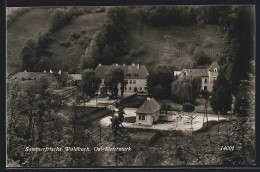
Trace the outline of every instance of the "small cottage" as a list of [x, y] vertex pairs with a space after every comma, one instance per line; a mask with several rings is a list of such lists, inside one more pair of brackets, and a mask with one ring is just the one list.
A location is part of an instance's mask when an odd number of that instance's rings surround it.
[[160, 104], [153, 98], [147, 98], [147, 99], [144, 103], [136, 112], [136, 124], [148, 125], [152, 125], [158, 121], [160, 114]]

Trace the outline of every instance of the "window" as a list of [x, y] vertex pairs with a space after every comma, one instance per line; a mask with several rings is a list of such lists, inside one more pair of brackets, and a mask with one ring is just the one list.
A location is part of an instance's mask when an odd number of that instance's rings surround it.
[[183, 75], [186, 76], [186, 73], [184, 71]]
[[130, 77], [131, 75], [132, 74], [127, 74], [127, 77]]
[[205, 78], [204, 83], [207, 83], [207, 79], [206, 80]]
[[131, 87], [129, 87], [129, 90], [131, 90]]
[[127, 90], [127, 87], [125, 87], [125, 90]]
[[204, 86], [204, 90], [207, 90], [207, 86]]
[[139, 120], [145, 120], [145, 115], [139, 115]]
[[217, 72], [217, 68], [214, 68], [214, 72]]
[[136, 84], [136, 82], [137, 81], [133, 80], [133, 84]]
[[140, 90], [142, 90], [142, 87], [140, 87]]
[[147, 90], [147, 87], [144, 87], [144, 90]]
[[138, 77], [138, 74], [133, 75], [136, 77]]
[[132, 84], [132, 80], [130, 80], [130, 84]]

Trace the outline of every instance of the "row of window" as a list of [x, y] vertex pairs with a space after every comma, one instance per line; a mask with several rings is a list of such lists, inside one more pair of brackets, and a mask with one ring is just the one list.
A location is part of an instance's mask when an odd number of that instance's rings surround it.
[[[131, 77], [131, 74], [128, 74], [125, 76], [130, 77]], [[138, 74], [134, 74], [135, 77], [138, 77]]]
[[139, 115], [139, 118], [137, 119], [144, 121], [145, 119], [145, 115]]
[[[129, 84], [136, 84], [136, 80], [129, 80]], [[128, 85], [128, 81], [127, 79], [127, 83]]]
[[[125, 90], [133, 90], [131, 89], [135, 90], [135, 88], [137, 92], [137, 87], [132, 87], [134, 88], [130, 87], [125, 87]], [[140, 87], [139, 90], [142, 90], [143, 88], [143, 87]], [[144, 87], [144, 89], [145, 90], [148, 88], [146, 87]]]

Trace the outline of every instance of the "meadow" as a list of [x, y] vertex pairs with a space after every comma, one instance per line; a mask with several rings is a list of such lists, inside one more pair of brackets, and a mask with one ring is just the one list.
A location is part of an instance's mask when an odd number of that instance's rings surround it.
[[39, 40], [38, 39], [38, 34], [47, 32], [50, 24], [49, 19], [48, 9], [46, 8], [33, 8], [28, 11], [28, 12], [17, 18], [15, 22], [11, 24], [9, 28], [8, 26], [6, 37], [7, 35], [7, 53], [7, 72], [10, 73], [15, 73], [19, 71], [21, 66], [22, 61], [20, 57], [20, 54], [27, 41], [31, 39], [35, 41]]

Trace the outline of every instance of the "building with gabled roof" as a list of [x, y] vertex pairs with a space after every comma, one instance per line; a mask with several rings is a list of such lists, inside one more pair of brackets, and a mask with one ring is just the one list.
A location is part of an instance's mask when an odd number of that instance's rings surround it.
[[178, 76], [178, 78], [184, 77], [187, 76], [200, 77], [202, 81], [201, 84], [201, 90], [206, 90], [210, 92], [212, 92], [213, 88], [213, 83], [215, 79], [216, 81], [218, 74], [219, 66], [217, 62], [215, 61], [213, 61], [209, 68], [205, 69], [183, 69]]
[[158, 120], [160, 115], [160, 110], [161, 108], [159, 103], [153, 98], [147, 98], [147, 99], [144, 103], [136, 112], [136, 124], [149, 125], [151, 125], [150, 126], [159, 121]]
[[[96, 76], [100, 78], [101, 78], [102, 82], [101, 85], [104, 85], [104, 81], [106, 76], [113, 68], [118, 67], [122, 68], [124, 71], [124, 76], [126, 83], [124, 90], [126, 92], [145, 91], [147, 91], [147, 85], [146, 81], [149, 74], [145, 66], [146, 65], [138, 65], [140, 64], [134, 65], [136, 64], [128, 65], [124, 65], [126, 64], [121, 65], [117, 64], [109, 65], [104, 65], [100, 64], [96, 67], [95, 72]], [[120, 90], [120, 85], [119, 83], [119, 89], [117, 90]]]

